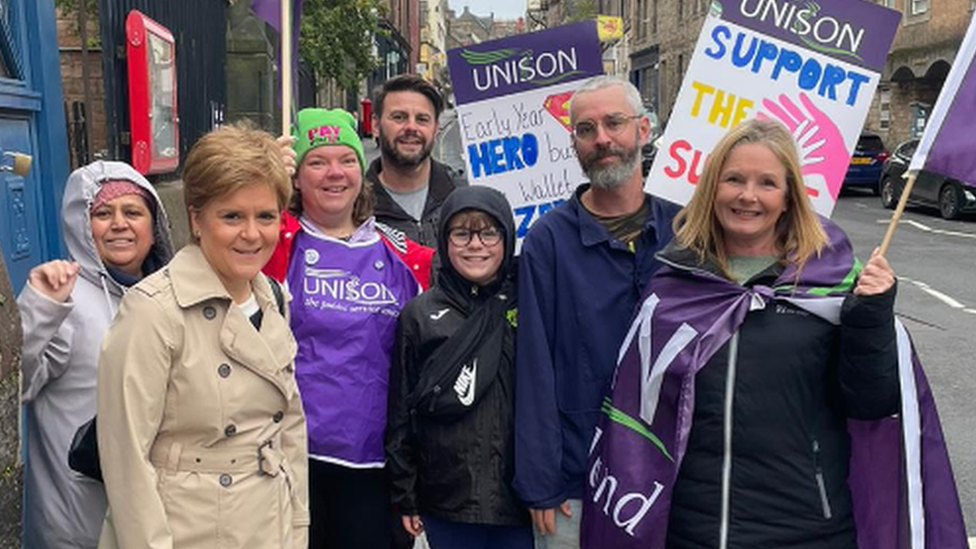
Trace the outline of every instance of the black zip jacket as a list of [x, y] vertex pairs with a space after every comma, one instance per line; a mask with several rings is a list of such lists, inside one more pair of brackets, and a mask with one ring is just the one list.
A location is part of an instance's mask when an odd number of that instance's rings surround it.
[[[719, 548], [722, 527], [723, 461], [726, 450], [726, 413], [731, 408], [731, 463], [728, 494], [727, 541], [728, 549], [856, 549], [856, 534], [847, 479], [851, 447], [846, 428], [847, 419], [877, 419], [897, 412], [900, 403], [893, 307], [895, 288], [879, 296], [847, 296], [842, 307], [840, 327], [784, 301], [772, 301], [763, 309], [750, 312], [732, 340], [719, 350], [695, 377], [695, 407], [689, 441], [674, 490], [667, 539], [667, 549]], [[691, 268], [696, 262], [686, 250], [670, 248], [661, 253], [662, 260]], [[749, 280], [746, 285], [771, 284], [783, 268], [777, 264]], [[732, 344], [737, 344], [738, 352], [730, 357]]]
[[374, 214], [377, 220], [402, 231], [412, 240], [428, 247], [436, 248], [438, 244], [438, 236], [440, 225], [441, 210], [446, 199], [456, 188], [467, 186], [467, 182], [449, 167], [432, 159], [428, 192], [422, 217], [419, 221], [407, 214], [391, 196], [379, 180], [379, 175], [382, 170], [381, 157], [374, 160], [367, 170], [366, 177], [372, 184], [376, 203], [374, 209]]
[[[389, 388], [389, 411], [386, 438], [387, 461], [392, 481], [392, 498], [401, 515], [427, 514], [458, 522], [501, 525], [528, 525], [530, 518], [511, 488], [514, 466], [514, 380], [516, 290], [514, 256], [514, 223], [509, 205], [502, 194], [486, 187], [466, 187], [455, 192], [444, 205], [439, 251], [444, 261], [435, 286], [408, 303], [400, 314]], [[496, 298], [504, 300], [504, 318], [493, 324], [493, 329], [501, 330], [501, 352], [484, 353], [497, 357], [497, 372], [487, 389], [464, 414], [444, 417], [427, 413], [426, 405], [418, 408], [413, 397], [422, 376], [431, 372], [422, 371], [428, 358], [453, 336], [467, 337], [458, 330], [467, 318]], [[504, 233], [505, 255], [496, 280], [486, 286], [477, 286], [467, 281], [456, 272], [448, 259], [446, 237], [446, 223], [454, 213], [469, 208], [486, 211], [497, 220]], [[458, 391], [453, 379], [442, 388], [446, 391]]]

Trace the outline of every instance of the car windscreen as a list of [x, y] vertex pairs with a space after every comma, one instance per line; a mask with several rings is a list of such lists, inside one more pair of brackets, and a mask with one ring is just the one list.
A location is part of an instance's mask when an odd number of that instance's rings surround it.
[[901, 145], [898, 151], [898, 155], [903, 157], [907, 159], [911, 159], [914, 154], [918, 144], [918, 140], [912, 140]]
[[861, 135], [858, 141], [856, 150], [866, 152], [879, 152], [884, 150], [883, 140], [879, 136], [869, 135]]

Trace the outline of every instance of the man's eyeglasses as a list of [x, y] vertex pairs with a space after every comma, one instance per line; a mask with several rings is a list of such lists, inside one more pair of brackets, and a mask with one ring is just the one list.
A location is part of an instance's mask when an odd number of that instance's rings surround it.
[[449, 230], [448, 236], [451, 243], [459, 247], [467, 246], [475, 235], [477, 235], [482, 244], [488, 247], [496, 245], [502, 240], [502, 232], [493, 226], [479, 230], [475, 230], [464, 228], [454, 228]]
[[597, 133], [598, 124], [602, 126], [607, 133], [611, 135], [619, 135], [628, 125], [631, 120], [638, 118], [644, 115], [628, 115], [621, 113], [613, 113], [603, 117], [602, 121], [598, 122], [589, 120], [580, 121], [575, 124], [573, 128], [573, 132], [577, 139], [584, 140], [590, 140], [594, 139]]

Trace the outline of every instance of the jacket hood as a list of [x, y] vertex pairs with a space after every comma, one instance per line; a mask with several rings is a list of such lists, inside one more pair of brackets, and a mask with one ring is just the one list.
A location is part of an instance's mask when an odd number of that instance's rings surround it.
[[144, 274], [150, 274], [170, 261], [173, 255], [169, 229], [169, 221], [162, 202], [153, 186], [144, 177], [125, 162], [97, 161], [73, 171], [66, 182], [62, 204], [62, 225], [64, 237], [71, 257], [81, 265], [83, 275], [95, 281], [103, 276], [109, 278], [107, 268], [99, 256], [93, 239], [89, 209], [104, 182], [112, 180], [124, 180], [131, 181], [147, 191], [154, 202], [152, 206], [154, 243], [143, 264]]
[[515, 247], [515, 225], [511, 207], [504, 194], [493, 188], [482, 186], [469, 186], [456, 189], [448, 196], [441, 209], [438, 239], [438, 253], [441, 258], [442, 265], [438, 275], [438, 282], [443, 285], [447, 281], [465, 288], [471, 284], [456, 271], [450, 261], [448, 253], [448, 223], [454, 215], [464, 210], [471, 209], [482, 211], [492, 216], [503, 232], [504, 256], [495, 281], [504, 281], [511, 273]]

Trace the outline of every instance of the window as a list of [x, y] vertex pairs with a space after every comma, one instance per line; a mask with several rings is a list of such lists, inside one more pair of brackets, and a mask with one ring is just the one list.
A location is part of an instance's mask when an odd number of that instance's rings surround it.
[[928, 0], [910, 0], [911, 4], [911, 15], [916, 15], [924, 13], [928, 11]]
[[879, 111], [879, 129], [886, 130], [890, 128], [890, 90], [880, 90]]
[[658, 0], [648, 0], [651, 4], [651, 11], [652, 9], [651, 18], [651, 27], [652, 33], [657, 34], [658, 30]]
[[647, 29], [646, 8], [647, 0], [637, 0], [636, 12], [637, 20], [636, 37], [638, 41], [642, 40], [646, 34]]
[[869, 134], [861, 134], [858, 140], [856, 147], [856, 151], [879, 152], [884, 150], [883, 141], [880, 136]]
[[682, 22], [684, 17], [684, 0], [678, 0], [677, 5], [678, 13], [677, 18], [678, 22]]
[[18, 61], [18, 53], [15, 48], [15, 43], [13, 31], [15, 27], [13, 19], [14, 14], [12, 8], [10, 0], [0, 0], [0, 78], [13, 79], [21, 79], [22, 77]]

